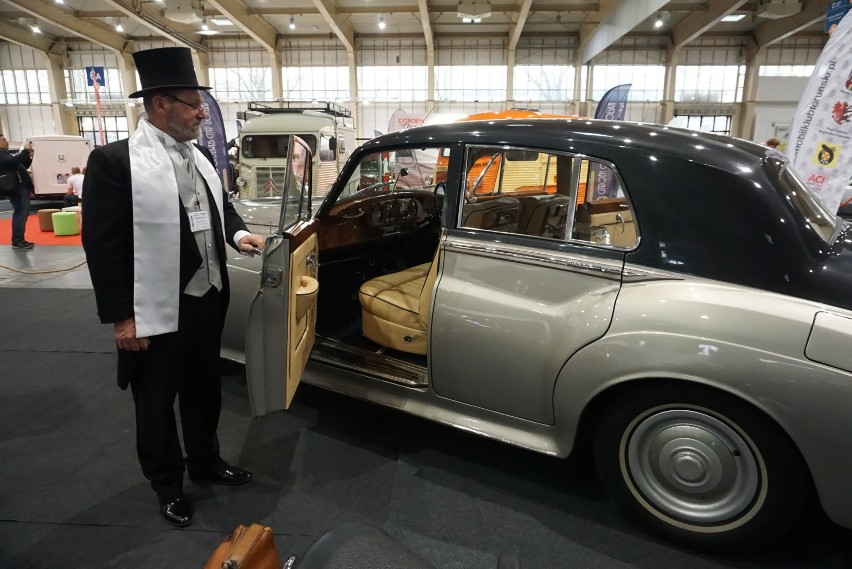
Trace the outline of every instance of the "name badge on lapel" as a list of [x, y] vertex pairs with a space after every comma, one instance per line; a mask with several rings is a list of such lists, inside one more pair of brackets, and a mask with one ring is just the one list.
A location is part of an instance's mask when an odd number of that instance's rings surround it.
[[208, 211], [201, 211], [189, 212], [188, 215], [190, 223], [191, 232], [197, 232], [211, 229], [210, 217]]

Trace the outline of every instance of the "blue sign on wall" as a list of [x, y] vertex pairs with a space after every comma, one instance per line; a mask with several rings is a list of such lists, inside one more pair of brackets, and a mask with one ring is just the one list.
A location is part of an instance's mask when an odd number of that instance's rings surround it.
[[104, 67], [86, 67], [85, 69], [87, 81], [87, 86], [94, 86], [94, 80], [97, 79], [98, 85], [103, 87], [105, 84], [105, 78]]
[[838, 24], [852, 7], [852, 0], [833, 0], [828, 7], [824, 31], [827, 33]]

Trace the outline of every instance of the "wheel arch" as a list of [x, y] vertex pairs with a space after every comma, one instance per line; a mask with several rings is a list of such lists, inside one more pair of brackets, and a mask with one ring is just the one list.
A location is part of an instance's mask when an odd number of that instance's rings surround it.
[[713, 392], [733, 398], [749, 406], [771, 423], [781, 432], [796, 451], [807, 469], [812, 486], [815, 485], [809, 464], [795, 440], [777, 419], [764, 408], [748, 397], [744, 397], [743, 394], [716, 384], [706, 382], [691, 378], [658, 376], [642, 377], [637, 376], [609, 384], [591, 397], [583, 407], [577, 419], [572, 452], [590, 452], [596, 427], [600, 422], [605, 410], [617, 400], [636, 390], [663, 390], [677, 386], [688, 386], [699, 391]]
[[849, 373], [807, 360], [804, 356], [794, 357], [703, 336], [697, 336], [658, 331], [636, 330], [610, 335], [581, 349], [569, 358], [561, 370], [554, 387], [554, 415], [561, 456], [586, 447], [593, 419], [608, 399], [643, 383], [680, 384], [684, 383], [718, 391], [746, 403], [772, 421], [789, 440], [803, 459], [824, 511], [835, 522], [845, 527], [852, 527], [852, 495], [844, 490], [852, 483], [852, 454], [832, 452], [847, 445], [846, 434], [852, 431], [852, 381]]
[[[730, 391], [692, 381], [673, 380], [668, 378], [647, 378], [641, 382], [625, 382], [600, 394], [584, 414], [581, 424], [584, 440], [594, 441], [594, 457], [599, 476], [624, 515], [651, 533], [695, 548], [712, 550], [718, 547], [747, 550], [759, 542], [773, 542], [788, 533], [815, 495], [812, 474], [798, 447], [777, 422], [757, 407]], [[705, 456], [706, 464], [714, 464], [712, 456], [725, 447], [718, 459], [725, 463], [724, 457], [753, 457], [753, 501], [748, 502], [748, 474], [735, 476], [739, 483], [730, 486], [720, 481], [733, 479], [728, 475], [718, 473], [706, 479], [707, 498], [691, 498], [691, 482], [661, 474], [675, 463], [670, 460], [676, 455]], [[712, 426], [691, 444], [689, 435], [672, 447], [673, 440], [657, 449], [634, 447], [633, 439], [657, 432], [643, 429], [646, 418], [655, 423], [669, 413], [674, 413], [667, 428], [694, 429], [691, 417], [697, 412], [717, 424], [721, 431]], [[706, 436], [718, 435], [730, 428], [732, 447], [708, 443]], [[620, 442], [631, 446], [628, 468], [626, 447], [619, 450], [621, 466], [613, 453]], [[748, 458], [734, 459], [741, 464], [735, 471], [748, 473]], [[726, 510], [735, 517], [710, 520], [703, 517], [709, 514], [724, 515]], [[745, 509], [727, 510], [739, 501]], [[644, 464], [637, 451], [648, 453]], [[700, 418], [700, 424], [713, 425]], [[760, 479], [771, 481], [761, 484]]]

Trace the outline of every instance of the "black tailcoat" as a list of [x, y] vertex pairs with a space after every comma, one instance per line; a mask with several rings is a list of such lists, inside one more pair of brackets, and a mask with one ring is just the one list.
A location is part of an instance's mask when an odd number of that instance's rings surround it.
[[[113, 323], [134, 317], [134, 265], [132, 191], [128, 140], [124, 139], [94, 149], [89, 156], [83, 190], [85, 197], [82, 232], [82, 238], [96, 299], [98, 313], [102, 323]], [[177, 193], [174, 206], [179, 209], [180, 229], [180, 258], [180, 289], [173, 292], [178, 296], [202, 264], [202, 258], [190, 228], [188, 217]], [[211, 204], [211, 223], [221, 270], [222, 281], [220, 322], [224, 322], [229, 296], [229, 284], [226, 267], [225, 238], [222, 234], [222, 224], [209, 186], [208, 197]], [[224, 227], [229, 242], [237, 230], [246, 230], [246, 226], [225, 195], [223, 199]], [[118, 384], [123, 390], [127, 387], [133, 368], [132, 358], [122, 356], [135, 353], [119, 350]], [[212, 157], [207, 149], [197, 146], [212, 163]], [[172, 172], [162, 172], [164, 182]]]

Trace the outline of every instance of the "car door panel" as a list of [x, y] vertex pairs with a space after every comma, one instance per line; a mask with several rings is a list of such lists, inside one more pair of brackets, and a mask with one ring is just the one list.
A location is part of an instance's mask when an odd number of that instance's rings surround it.
[[268, 237], [263, 254], [260, 287], [249, 308], [246, 332], [246, 370], [250, 403], [254, 417], [289, 407], [314, 344], [318, 293], [317, 269], [318, 249], [317, 231], [319, 224], [316, 220], [306, 220], [310, 215], [310, 153], [305, 143], [291, 136], [284, 187], [286, 192], [283, 200], [278, 232]]
[[433, 311], [430, 347], [430, 365], [433, 389], [437, 395], [509, 415], [546, 424], [554, 422], [552, 395], [557, 375], [567, 359], [577, 350], [603, 336], [610, 324], [619, 287], [623, 260], [576, 253], [550, 251], [451, 236], [446, 243], [434, 303], [440, 310]]

